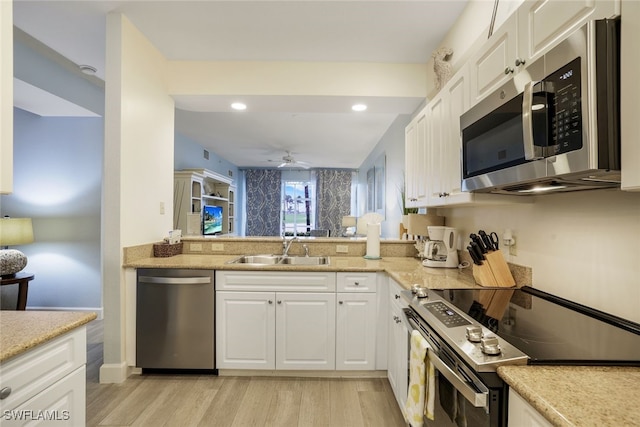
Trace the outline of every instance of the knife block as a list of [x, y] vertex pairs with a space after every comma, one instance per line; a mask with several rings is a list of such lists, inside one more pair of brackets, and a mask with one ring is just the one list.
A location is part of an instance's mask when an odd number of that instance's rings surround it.
[[515, 286], [515, 281], [503, 256], [500, 250], [485, 253], [486, 260], [483, 261], [483, 265], [473, 265], [473, 275], [476, 282], [482, 286], [505, 287], [511, 287]]

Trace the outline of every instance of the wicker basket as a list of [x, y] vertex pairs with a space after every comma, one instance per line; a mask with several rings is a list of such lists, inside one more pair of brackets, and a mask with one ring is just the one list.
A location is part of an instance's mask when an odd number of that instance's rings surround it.
[[154, 244], [153, 247], [154, 253], [154, 257], [171, 257], [182, 253], [183, 246], [183, 242], [172, 244], [166, 243], [162, 243]]

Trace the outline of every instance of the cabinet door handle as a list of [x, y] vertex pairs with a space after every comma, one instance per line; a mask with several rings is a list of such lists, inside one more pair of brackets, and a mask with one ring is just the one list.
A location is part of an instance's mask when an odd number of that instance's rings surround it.
[[282, 304], [282, 301], [280, 300], [277, 301], [278, 304]]
[[359, 282], [354, 282], [355, 287], [356, 286], [359, 286]]
[[507, 75], [514, 72], [514, 69], [510, 67], [506, 67], [504, 71], [504, 74]]
[[393, 318], [396, 322], [399, 320], [399, 317], [394, 315]]
[[400, 295], [396, 294], [395, 295], [395, 299], [400, 299]]
[[0, 400], [5, 399], [11, 394], [12, 390], [10, 387], [3, 387], [0, 391]]
[[339, 304], [342, 305], [343, 303], [343, 301], [339, 301]]
[[273, 301], [272, 300], [268, 300], [268, 304], [273, 304]]
[[525, 64], [526, 62], [525, 60], [520, 58], [516, 58], [515, 62], [515, 66], [518, 67]]

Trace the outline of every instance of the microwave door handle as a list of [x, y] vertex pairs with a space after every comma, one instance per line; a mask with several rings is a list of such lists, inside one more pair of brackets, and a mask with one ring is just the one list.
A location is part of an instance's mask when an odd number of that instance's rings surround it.
[[535, 82], [531, 81], [525, 84], [523, 93], [522, 110], [523, 138], [524, 152], [525, 160], [535, 160], [543, 158], [542, 156], [536, 154], [533, 133], [533, 90]]
[[428, 349], [428, 358], [437, 370], [450, 382], [452, 386], [464, 396], [466, 400], [470, 402], [475, 407], [487, 407], [487, 401], [488, 391], [484, 392], [478, 393], [473, 389], [452, 370], [434, 353], [432, 349]]

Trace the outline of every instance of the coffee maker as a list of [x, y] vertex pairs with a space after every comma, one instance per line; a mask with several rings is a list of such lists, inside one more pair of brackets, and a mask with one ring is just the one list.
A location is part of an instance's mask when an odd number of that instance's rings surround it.
[[425, 258], [423, 265], [429, 267], [457, 268], [459, 264], [457, 250], [456, 251], [457, 230], [451, 227], [437, 226], [427, 226], [429, 240], [426, 242], [424, 254]]

